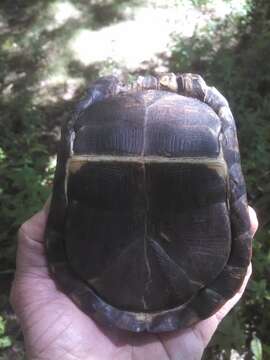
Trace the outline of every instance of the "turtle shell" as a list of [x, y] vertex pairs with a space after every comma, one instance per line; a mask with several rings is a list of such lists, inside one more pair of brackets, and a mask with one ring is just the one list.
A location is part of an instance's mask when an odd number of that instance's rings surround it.
[[97, 320], [126, 330], [155, 332], [168, 331], [186, 327], [208, 317], [220, 308], [241, 287], [251, 256], [251, 238], [244, 180], [242, 176], [235, 125], [226, 100], [213, 88], [208, 88], [200, 77], [190, 74], [176, 76], [172, 74], [157, 79], [152, 77], [141, 78], [134, 86], [125, 86], [113, 77], [101, 78], [92, 85], [85, 100], [80, 103], [72, 119], [63, 127], [54, 184], [52, 201], [46, 229], [47, 254], [52, 274], [59, 286], [85, 312]]

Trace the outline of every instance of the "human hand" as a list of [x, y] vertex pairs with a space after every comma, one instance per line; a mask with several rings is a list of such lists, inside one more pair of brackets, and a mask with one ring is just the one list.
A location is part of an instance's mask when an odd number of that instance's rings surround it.
[[[252, 271], [250, 264], [243, 285], [234, 297], [227, 302], [219, 311], [209, 318], [198, 323], [194, 326], [187, 329], [168, 333], [156, 334], [139, 334], [126, 332], [119, 330], [103, 329], [90, 318], [78, 309], [69, 298], [59, 291], [50, 276], [45, 255], [44, 232], [48, 211], [48, 203], [42, 210], [20, 227], [18, 239], [17, 264], [15, 278], [11, 293], [11, 303], [21, 322], [22, 329], [24, 334], [26, 350], [29, 360], [54, 360], [58, 359], [71, 360], [145, 360], [179, 360], [200, 359], [204, 350], [220, 322], [242, 296]], [[258, 223], [255, 211], [249, 207], [252, 232], [256, 232]]]

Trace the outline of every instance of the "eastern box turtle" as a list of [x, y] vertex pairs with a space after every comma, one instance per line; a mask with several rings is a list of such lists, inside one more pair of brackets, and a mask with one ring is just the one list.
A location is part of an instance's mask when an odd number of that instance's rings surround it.
[[162, 332], [188, 327], [216, 312], [241, 286], [251, 258], [251, 236], [244, 178], [242, 174], [235, 122], [226, 99], [214, 87], [208, 87], [200, 76], [192, 74], [167, 74], [157, 78], [151, 76], [141, 77], [131, 85], [125, 85], [113, 76], [100, 78], [91, 85], [85, 99], [80, 102], [72, 118], [63, 126], [50, 210], [46, 230], [47, 255], [52, 275], [61, 289], [87, 314], [98, 321], [132, 331]]

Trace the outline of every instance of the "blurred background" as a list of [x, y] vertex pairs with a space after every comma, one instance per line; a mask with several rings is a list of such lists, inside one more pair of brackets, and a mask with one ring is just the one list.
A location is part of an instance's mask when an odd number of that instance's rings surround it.
[[15, 267], [16, 235], [19, 225], [41, 207], [51, 191], [61, 124], [69, 117], [76, 101], [83, 96], [88, 84], [99, 76], [110, 74], [132, 76], [170, 71], [179, 72], [195, 72], [201, 74], [210, 85], [214, 85], [228, 98], [238, 126], [243, 168], [247, 180], [249, 201], [259, 213], [260, 227], [254, 242], [253, 275], [246, 292], [240, 303], [223, 322], [205, 353], [205, 359], [270, 359], [270, 166], [270, 0], [96, 0], [1, 0], [0, 9], [0, 220], [0, 360], [25, 359], [22, 336], [18, 322], [8, 303], [8, 296]]

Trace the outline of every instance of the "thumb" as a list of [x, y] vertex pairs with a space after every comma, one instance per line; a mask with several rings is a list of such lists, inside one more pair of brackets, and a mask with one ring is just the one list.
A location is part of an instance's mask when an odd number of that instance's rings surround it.
[[[10, 297], [10, 301], [15, 311], [19, 312], [24, 308], [26, 303], [33, 302], [36, 295], [41, 296], [45, 289], [49, 288], [50, 283], [49, 274], [45, 253], [44, 238], [44, 234], [48, 213], [50, 199], [48, 199], [44, 207], [37, 213], [23, 224], [20, 228], [18, 234], [18, 243], [16, 261], [16, 268], [15, 277], [12, 286]], [[53, 289], [53, 284], [50, 284]]]
[[20, 228], [18, 234], [18, 245], [16, 261], [16, 276], [22, 273], [32, 273], [33, 271], [42, 270], [42, 271], [47, 270], [47, 262], [45, 257], [44, 234], [49, 210], [50, 198], [49, 198], [42, 209], [32, 217], [23, 224]]

